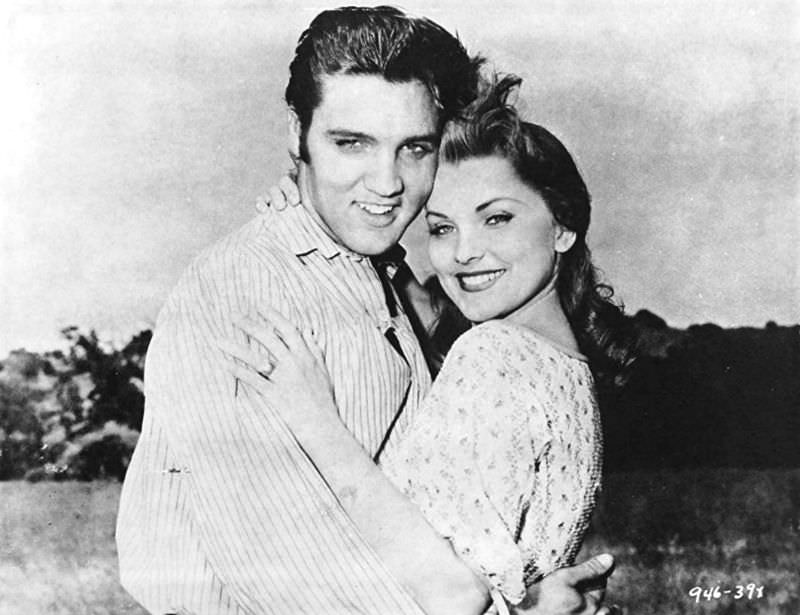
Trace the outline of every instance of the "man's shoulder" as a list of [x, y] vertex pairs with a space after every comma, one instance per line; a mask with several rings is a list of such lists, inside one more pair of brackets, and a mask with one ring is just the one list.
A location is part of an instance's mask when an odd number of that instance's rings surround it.
[[189, 268], [197, 271], [214, 270], [222, 266], [268, 266], [272, 262], [279, 263], [287, 261], [294, 256], [280, 236], [270, 223], [270, 216], [266, 214], [259, 214], [237, 229], [229, 233], [201, 251], [192, 262]]
[[261, 288], [280, 282], [296, 265], [296, 256], [269, 223], [269, 216], [261, 214], [257, 216], [204, 249], [191, 261], [170, 294], [167, 303], [182, 302], [188, 297], [194, 300], [201, 297], [211, 301], [222, 300], [240, 295], [250, 296]]

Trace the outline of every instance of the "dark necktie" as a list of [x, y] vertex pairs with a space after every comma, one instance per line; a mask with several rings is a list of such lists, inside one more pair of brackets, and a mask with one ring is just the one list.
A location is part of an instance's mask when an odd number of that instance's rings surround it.
[[[371, 260], [382, 286], [385, 301], [390, 317], [393, 318], [399, 315], [399, 308], [393, 285], [388, 272], [388, 267], [397, 265], [392, 261], [378, 257], [373, 257]], [[391, 345], [404, 361], [408, 362], [403, 351], [394, 329], [393, 325], [389, 325], [383, 333]]]

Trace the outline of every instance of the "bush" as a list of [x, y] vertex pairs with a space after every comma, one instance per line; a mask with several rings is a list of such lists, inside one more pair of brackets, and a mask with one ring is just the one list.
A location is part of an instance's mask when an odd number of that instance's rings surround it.
[[144, 358], [151, 336], [149, 331], [142, 331], [121, 348], [101, 343], [94, 331], [85, 334], [73, 326], [61, 332], [70, 343], [68, 352], [33, 353], [22, 350], [13, 352], [0, 365], [0, 480], [26, 477], [30, 481], [44, 480], [111, 478], [122, 480], [141, 427], [144, 404], [142, 379]]

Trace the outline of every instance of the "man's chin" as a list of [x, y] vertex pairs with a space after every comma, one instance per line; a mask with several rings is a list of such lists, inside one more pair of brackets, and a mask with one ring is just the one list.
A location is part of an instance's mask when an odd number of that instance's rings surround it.
[[357, 236], [353, 237], [345, 245], [352, 251], [367, 257], [380, 255], [389, 250], [398, 244], [402, 235], [397, 233], [385, 234], [375, 234], [365, 232]]

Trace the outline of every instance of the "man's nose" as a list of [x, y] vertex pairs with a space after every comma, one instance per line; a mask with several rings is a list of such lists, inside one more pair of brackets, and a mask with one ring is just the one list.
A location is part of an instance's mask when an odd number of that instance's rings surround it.
[[403, 189], [403, 183], [398, 166], [398, 161], [393, 153], [381, 153], [376, 155], [368, 172], [365, 177], [365, 183], [367, 188], [374, 193], [384, 197], [388, 197], [395, 196], [401, 193]]
[[480, 259], [485, 254], [485, 246], [481, 238], [470, 232], [461, 232], [458, 237], [454, 258], [456, 262], [462, 265], [466, 265]]

